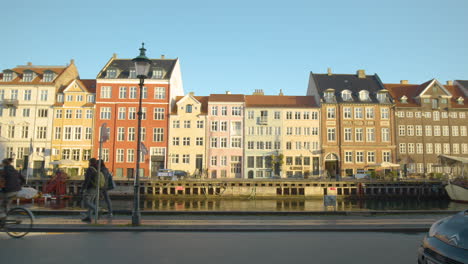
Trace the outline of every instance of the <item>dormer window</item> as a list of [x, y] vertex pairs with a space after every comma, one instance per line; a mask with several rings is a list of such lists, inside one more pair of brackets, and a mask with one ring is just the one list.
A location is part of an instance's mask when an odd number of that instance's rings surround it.
[[365, 90], [361, 90], [359, 93], [360, 102], [361, 101], [369, 101], [369, 92]]
[[325, 99], [332, 99], [334, 96], [334, 91], [325, 91], [324, 94]]
[[343, 90], [341, 94], [343, 101], [352, 101], [352, 98], [351, 91], [347, 90]]
[[35, 74], [31, 71], [26, 71], [25, 73], [24, 71], [23, 78], [23, 82], [31, 82], [33, 79], [33, 74]]
[[52, 82], [54, 78], [54, 73], [50, 71], [46, 72], [45, 71], [43, 78], [43, 82]]
[[405, 104], [408, 103], [407, 100], [408, 98], [404, 95], [400, 98], [400, 102]]
[[136, 70], [134, 69], [130, 69], [129, 74], [129, 78], [132, 79], [136, 79], [137, 78], [136, 74]]
[[64, 100], [64, 95], [60, 93], [60, 94], [57, 95], [57, 102], [62, 103]]
[[117, 70], [115, 69], [108, 69], [107, 72], [107, 78], [116, 78], [117, 76]]
[[152, 78], [155, 79], [161, 79], [163, 77], [163, 73], [162, 69], [153, 69], [152, 74]]
[[186, 107], [186, 113], [192, 113], [192, 108], [194, 107], [190, 104], [189, 103]]
[[380, 103], [382, 103], [386, 102], [387, 97], [387, 93], [385, 92], [380, 92], [378, 93], [377, 94], [377, 98]]
[[457, 99], [457, 103], [460, 105], [463, 105], [464, 103], [464, 98], [460, 97]]
[[7, 82], [12, 81], [13, 77], [13, 73], [11, 72], [4, 72], [3, 77], [3, 81]]

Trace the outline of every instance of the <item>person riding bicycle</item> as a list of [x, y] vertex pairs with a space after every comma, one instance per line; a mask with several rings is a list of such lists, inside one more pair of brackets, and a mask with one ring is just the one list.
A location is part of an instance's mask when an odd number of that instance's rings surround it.
[[12, 166], [13, 160], [12, 158], [2, 160], [3, 169], [3, 173], [1, 176], [3, 179], [4, 184], [0, 191], [0, 198], [1, 203], [0, 212], [0, 219], [5, 217], [8, 210], [9, 204], [12, 198], [14, 198], [20, 189], [21, 191], [21, 187], [25, 182], [24, 177]]

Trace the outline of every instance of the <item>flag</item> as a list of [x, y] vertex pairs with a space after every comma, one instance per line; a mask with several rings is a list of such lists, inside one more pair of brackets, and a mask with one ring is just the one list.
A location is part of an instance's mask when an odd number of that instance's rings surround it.
[[144, 155], [148, 155], [148, 151], [144, 144], [143, 143], [142, 141], [140, 144], [141, 153]]
[[33, 151], [32, 139], [30, 139], [29, 154], [30, 155], [32, 155]]

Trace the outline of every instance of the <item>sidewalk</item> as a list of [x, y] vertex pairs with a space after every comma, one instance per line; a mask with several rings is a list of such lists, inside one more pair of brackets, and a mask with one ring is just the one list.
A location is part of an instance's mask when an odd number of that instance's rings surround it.
[[289, 216], [279, 215], [174, 215], [141, 215], [141, 225], [137, 227], [131, 226], [131, 214], [119, 215], [109, 218], [105, 215], [101, 216], [97, 224], [90, 224], [82, 222], [78, 214], [72, 215], [36, 215], [34, 226], [34, 232], [77, 232], [100, 231], [145, 231], [172, 232], [183, 231], [210, 232], [221, 231], [254, 232], [315, 231], [332, 231], [349, 232], [353, 231], [372, 232], [427, 232], [433, 222], [448, 215], [441, 214], [397, 215], [363, 216], [359, 215], [346, 216], [338, 215], [293, 215]]

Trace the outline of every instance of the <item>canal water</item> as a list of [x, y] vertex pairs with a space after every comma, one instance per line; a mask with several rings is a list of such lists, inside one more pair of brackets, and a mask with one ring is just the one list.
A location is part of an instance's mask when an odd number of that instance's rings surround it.
[[[352, 200], [337, 201], [336, 207], [329, 206], [325, 208], [323, 200], [319, 199], [312, 200], [290, 199], [284, 199], [280, 200], [272, 199], [263, 200], [259, 199], [254, 200], [210, 199], [148, 199], [141, 202], [141, 210], [156, 211], [277, 211], [281, 212], [296, 211], [322, 211], [326, 210], [347, 211], [389, 210], [457, 210], [459, 211], [468, 209], [468, 204], [459, 203], [448, 200], [438, 200], [434, 199], [428, 200], [406, 199], [379, 199], [358, 201]], [[72, 200], [56, 201], [52, 200], [45, 203], [35, 203], [30, 206], [34, 209], [44, 208], [51, 209], [63, 210], [65, 209], [70, 210], [81, 209], [81, 200]], [[130, 210], [133, 206], [133, 201], [130, 199], [114, 199], [113, 204], [114, 210]], [[105, 207], [105, 203], [101, 201], [101, 206]]]

